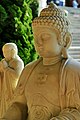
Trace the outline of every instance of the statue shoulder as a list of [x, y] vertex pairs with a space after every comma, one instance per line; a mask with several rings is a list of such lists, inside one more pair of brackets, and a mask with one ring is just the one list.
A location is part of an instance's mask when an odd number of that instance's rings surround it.
[[17, 58], [13, 58], [7, 63], [9, 63], [9, 67], [16, 69], [14, 70], [19, 70], [20, 71], [21, 69], [21, 72], [24, 67], [24, 61], [23, 63], [22, 59]]
[[32, 69], [33, 67], [33, 69], [38, 65], [36, 64], [40, 64], [38, 63], [43, 59], [40, 58], [38, 59], [33, 61], [27, 64], [24, 69], [28, 71]]
[[66, 69], [70, 70], [69, 69], [74, 72], [80, 73], [80, 62], [78, 62], [78, 61], [74, 59], [70, 59], [67, 64], [66, 67]]

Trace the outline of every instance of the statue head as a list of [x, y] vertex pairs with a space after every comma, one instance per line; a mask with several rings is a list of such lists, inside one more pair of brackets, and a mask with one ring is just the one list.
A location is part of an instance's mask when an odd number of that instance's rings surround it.
[[[45, 33], [42, 37], [45, 37], [45, 34], [47, 39], [48, 39], [48, 43], [50, 42], [49, 39], [48, 29], [52, 34], [55, 33], [56, 35], [56, 39], [58, 43], [59, 47], [69, 48], [68, 47], [70, 46], [71, 40], [71, 35], [69, 31], [69, 25], [70, 23], [68, 19], [67, 18], [66, 14], [64, 10], [62, 10], [56, 6], [57, 5], [51, 3], [47, 8], [45, 8], [41, 11], [39, 16], [33, 20], [32, 25], [34, 37], [36, 39], [38, 39], [40, 34], [43, 32], [44, 34], [46, 31], [46, 35]], [[53, 39], [54, 41], [54, 36]], [[40, 42], [40, 39], [39, 40]]]
[[5, 59], [9, 60], [16, 57], [17, 53], [18, 53], [18, 49], [15, 43], [6, 43], [2, 48], [3, 54], [5, 58]]

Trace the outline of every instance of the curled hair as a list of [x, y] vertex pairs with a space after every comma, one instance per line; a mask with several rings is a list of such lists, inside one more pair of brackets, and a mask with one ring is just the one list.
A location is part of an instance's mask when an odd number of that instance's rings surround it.
[[32, 23], [32, 26], [34, 30], [36, 26], [37, 27], [42, 26], [47, 26], [54, 29], [55, 31], [56, 29], [59, 33], [59, 35], [58, 33], [59, 37], [62, 37], [58, 39], [60, 39], [59, 44], [61, 41], [61, 45], [64, 39], [65, 34], [68, 32], [69, 32], [69, 25], [70, 23], [68, 19], [67, 18], [66, 14], [64, 10], [63, 11], [54, 4], [52, 3], [47, 7], [49, 8], [45, 8], [40, 12], [40, 16], [34, 19]]

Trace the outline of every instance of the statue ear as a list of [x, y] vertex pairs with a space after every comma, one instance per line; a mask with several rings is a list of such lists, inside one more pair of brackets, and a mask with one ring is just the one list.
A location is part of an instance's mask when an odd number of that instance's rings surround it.
[[14, 57], [16, 54], [16, 50], [14, 49], [11, 50], [12, 57]]
[[72, 41], [72, 37], [70, 33], [68, 32], [67, 32], [64, 38], [65, 44], [64, 46], [67, 50], [70, 46]]

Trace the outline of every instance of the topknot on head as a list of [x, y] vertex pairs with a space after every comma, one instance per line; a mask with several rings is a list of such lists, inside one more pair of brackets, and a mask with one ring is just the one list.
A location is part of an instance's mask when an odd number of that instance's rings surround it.
[[33, 29], [35, 29], [35, 27], [43, 26], [41, 27], [46, 26], [44, 27], [48, 26], [47, 27], [55, 28], [60, 32], [62, 37], [65, 37], [63, 36], [67, 33], [65, 32], [68, 32], [69, 28], [69, 24], [70, 24], [69, 20], [67, 19], [67, 15], [65, 11], [57, 7], [54, 3], [50, 3], [50, 5], [46, 8], [45, 8], [41, 11], [39, 16], [33, 20], [32, 25]]
[[62, 12], [55, 4], [51, 3], [50, 4], [48, 7], [49, 8], [45, 8], [41, 11], [40, 16], [43, 17], [45, 17], [43, 16], [47, 17], [60, 16], [64, 14]]

